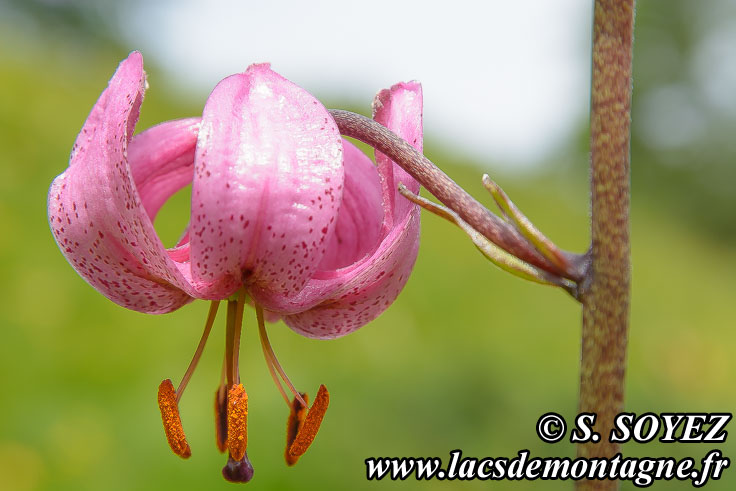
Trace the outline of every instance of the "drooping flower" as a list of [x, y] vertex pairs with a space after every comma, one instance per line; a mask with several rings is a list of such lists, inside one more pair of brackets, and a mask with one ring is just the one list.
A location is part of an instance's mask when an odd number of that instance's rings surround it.
[[[239, 339], [245, 302], [255, 306], [266, 364], [291, 410], [286, 457], [291, 466], [312, 442], [330, 399], [323, 385], [308, 412], [305, 395], [296, 391], [278, 362], [267, 338], [264, 317], [282, 318], [294, 331], [315, 338], [333, 338], [349, 333], [375, 318], [390, 305], [404, 286], [418, 253], [419, 209], [396, 193], [399, 182], [416, 192], [419, 184], [383, 155], [377, 155], [377, 167], [350, 142], [341, 139], [333, 118], [314, 97], [261, 64], [220, 81], [208, 98], [202, 117], [166, 122], [133, 136], [146, 84], [141, 54], [134, 52], [122, 62], [92, 110], [73, 147], [68, 169], [53, 181], [48, 197], [49, 224], [60, 249], [79, 274], [98, 291], [125, 308], [148, 313], [169, 313], [196, 298], [213, 300], [204, 333], [193, 359], [177, 390], [168, 379], [159, 386], [159, 402], [169, 445], [182, 458], [190, 454], [178, 414], [178, 402], [198, 360], [214, 322], [220, 300], [228, 300], [226, 355], [222, 379], [215, 395], [217, 442], [221, 451], [229, 450], [229, 460], [222, 473], [230, 480], [248, 481], [253, 474], [246, 452], [247, 397], [238, 372]], [[415, 83], [397, 85], [378, 94], [374, 107], [375, 119], [421, 149], [421, 87]], [[166, 250], [151, 224], [163, 203], [178, 190], [192, 183], [191, 222], [177, 246]], [[279, 380], [279, 375], [293, 395], [291, 401]]]
[[[308, 337], [328, 339], [345, 335], [374, 319], [394, 301], [407, 281], [417, 255], [419, 242], [419, 208], [399, 194], [398, 187], [400, 183], [415, 193], [419, 193], [419, 183], [381, 152], [376, 152], [376, 167], [369, 158], [348, 141], [344, 141], [345, 165], [346, 169], [343, 205], [339, 214], [336, 230], [319, 270], [295, 297], [262, 298], [271, 310], [290, 313], [284, 316], [284, 322], [294, 330]], [[423, 142], [422, 125], [422, 87], [416, 82], [398, 84], [377, 94], [373, 105], [374, 119], [392, 130], [421, 151]]]

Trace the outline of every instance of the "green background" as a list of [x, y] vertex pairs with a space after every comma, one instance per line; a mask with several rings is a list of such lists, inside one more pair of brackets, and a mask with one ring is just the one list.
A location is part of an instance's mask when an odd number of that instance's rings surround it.
[[[156, 403], [156, 388], [163, 378], [180, 379], [199, 339], [208, 305], [200, 300], [169, 315], [151, 316], [128, 311], [106, 300], [76, 275], [55, 246], [46, 219], [46, 194], [52, 179], [66, 168], [69, 151], [83, 121], [120, 60], [133, 46], [120, 46], [89, 33], [87, 38], [60, 31], [29, 36], [6, 25], [0, 46], [0, 252], [0, 476], [0, 489], [27, 490], [232, 489], [219, 475], [225, 458], [215, 450], [212, 399], [220, 373], [224, 328], [221, 317], [179, 408], [194, 456], [184, 462], [167, 448]], [[484, 260], [462, 233], [434, 216], [423, 215], [420, 255], [410, 281], [396, 303], [379, 319], [348, 337], [328, 342], [303, 339], [280, 323], [270, 329], [274, 350], [297, 387], [313, 395], [321, 382], [331, 390], [331, 405], [315, 444], [294, 468], [286, 468], [282, 458], [287, 409], [271, 381], [258, 344], [254, 312], [246, 311], [240, 369], [250, 397], [249, 453], [257, 474], [250, 486], [259, 489], [364, 489], [389, 488], [444, 489], [572, 489], [570, 482], [366, 482], [364, 459], [373, 456], [448, 457], [448, 452], [459, 447], [467, 457], [513, 456], [522, 448], [537, 456], [575, 456], [570, 443], [544, 444], [534, 433], [538, 417], [556, 410], [571, 422], [576, 412], [580, 335], [580, 307], [562, 291], [527, 283], [503, 273]], [[714, 163], [691, 188], [682, 173], [659, 166], [666, 158], [635, 138], [633, 159], [632, 232], [633, 275], [629, 361], [627, 369], [627, 409], [634, 412], [731, 411], [736, 407], [736, 322], [734, 314], [736, 259], [734, 236], [733, 178], [724, 202], [708, 187], [733, 176], [732, 149], [703, 141]], [[488, 171], [530, 218], [563, 248], [582, 253], [589, 239], [586, 134], [581, 125], [580, 142], [550, 165], [522, 175], [498, 173], [491, 163], [469, 162], [446, 151], [439, 135], [426, 135], [426, 153], [469, 192], [490, 205], [479, 180]], [[148, 62], [149, 88], [138, 128], [143, 129], [161, 121], [200, 113], [206, 96], [184, 97], [168, 91], [165, 75]], [[713, 444], [630, 444], [623, 449], [629, 455], [703, 458]], [[187, 195], [182, 192], [165, 207], [155, 225], [170, 246], [188, 220]], [[736, 470], [727, 468], [723, 479], [705, 487], [714, 490], [734, 489]], [[644, 5], [638, 29], [661, 21]], [[654, 489], [690, 489], [689, 482], [655, 483]], [[736, 455], [733, 436], [721, 447], [728, 458]], [[354, 109], [367, 115], [370, 101]], [[339, 101], [325, 101], [329, 107], [341, 107]]]

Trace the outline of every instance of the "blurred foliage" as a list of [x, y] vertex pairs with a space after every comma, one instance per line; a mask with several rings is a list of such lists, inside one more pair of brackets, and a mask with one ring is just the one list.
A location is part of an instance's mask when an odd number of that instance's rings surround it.
[[[220, 370], [224, 331], [221, 317], [181, 405], [182, 418], [194, 455], [188, 462], [176, 458], [167, 448], [156, 403], [156, 387], [164, 377], [177, 381], [185, 370], [204, 324], [207, 305], [201, 301], [162, 317], [129, 312], [106, 300], [77, 276], [55, 246], [46, 220], [46, 193], [51, 180], [66, 167], [71, 145], [88, 113], [126, 49], [73, 43], [33, 44], [6, 32], [0, 35], [0, 203], [0, 268], [6, 279], [0, 287], [0, 488], [14, 490], [233, 489], [218, 475], [224, 460], [214, 447], [212, 400]], [[483, 260], [461, 233], [435, 217], [424, 215], [421, 252], [413, 276], [398, 301], [381, 318], [349, 337], [329, 342], [304, 339], [278, 323], [270, 329], [274, 348], [297, 387], [313, 394], [320, 382], [328, 385], [333, 400], [316, 443], [294, 468], [285, 468], [282, 458], [287, 410], [270, 379], [258, 346], [252, 312], [247, 312], [241, 367], [251, 400], [249, 454], [255, 465], [255, 489], [535, 489], [568, 490], [571, 482], [365, 482], [364, 459], [370, 456], [440, 456], [460, 447], [467, 456], [512, 456], [523, 447], [540, 456], [575, 456], [572, 444], [543, 444], [533, 430], [539, 415], [555, 410], [571, 421], [576, 412], [580, 307], [562, 292], [526, 283], [502, 273]], [[677, 179], [648, 177], [645, 168], [668, 172], [668, 157], [653, 148], [635, 157], [632, 221], [633, 295], [627, 392], [629, 411], [732, 411], [736, 407], [733, 306], [736, 251], [717, 235], [704, 235], [668, 203], [683, 200]], [[532, 220], [563, 247], [580, 252], [588, 242], [587, 171], [580, 169], [521, 179], [488, 170]], [[148, 63], [149, 88], [138, 128], [200, 112], [205, 98], [180, 100], [167, 91], [164, 75]], [[489, 203], [473, 162], [458, 162], [429, 134], [426, 153], [470, 192]], [[627, 444], [627, 455], [694, 457], [697, 461], [712, 448], [711, 444]], [[170, 244], [186, 220], [188, 208], [185, 192], [165, 207], [155, 225]], [[722, 481], [709, 483], [708, 490], [733, 490], [735, 471], [728, 468]], [[686, 490], [689, 482], [656, 483], [654, 489]], [[731, 439], [721, 447], [728, 457], [736, 455], [736, 443]], [[713, 162], [731, 150], [712, 145]], [[642, 0], [639, 21], [646, 26], [647, 4]]]
[[[634, 61], [635, 84], [633, 107], [633, 183], [635, 192], [652, 189], [655, 193], [644, 198], [660, 204], [698, 228], [709, 230], [714, 236], [736, 244], [736, 1], [693, 2], [685, 0], [642, 0], [638, 5]], [[667, 184], [658, 186], [659, 180]]]
[[[687, 0], [637, 0], [634, 52], [634, 83], [632, 117], [632, 185], [634, 197], [688, 222], [695, 233], [707, 233], [728, 244], [736, 244], [736, 3], [732, 0], [713, 0], [706, 2], [694, 2]], [[588, 165], [583, 156], [589, 149], [589, 135], [585, 127], [579, 140], [578, 171]]]
[[96, 48], [109, 48], [119, 45], [119, 32], [118, 13], [121, 8], [130, 7], [131, 3], [140, 0], [129, 0], [122, 2], [111, 0], [1, 0], [0, 11], [7, 25], [9, 19], [22, 24], [25, 29], [31, 30], [39, 37], [49, 39], [63, 39], [65, 43], [73, 43], [94, 44]]

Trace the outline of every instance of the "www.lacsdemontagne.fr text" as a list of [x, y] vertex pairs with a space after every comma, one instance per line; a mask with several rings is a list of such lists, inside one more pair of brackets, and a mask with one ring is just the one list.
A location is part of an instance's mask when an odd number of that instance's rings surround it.
[[623, 457], [620, 453], [609, 459], [601, 458], [531, 457], [529, 450], [521, 450], [516, 457], [485, 457], [480, 459], [472, 457], [463, 457], [460, 449], [450, 451], [450, 463], [444, 468], [441, 457], [422, 458], [398, 458], [382, 457], [365, 459], [367, 480], [380, 480], [386, 478], [393, 480], [405, 480], [409, 478], [420, 480], [574, 480], [588, 479], [609, 480], [616, 479], [630, 481], [637, 487], [647, 487], [659, 480], [691, 480], [694, 487], [703, 487], [710, 479], [718, 480], [731, 462], [717, 449], [710, 450], [700, 461], [700, 468], [696, 468], [695, 459], [689, 457], [680, 459], [669, 457], [650, 458], [646, 457]]

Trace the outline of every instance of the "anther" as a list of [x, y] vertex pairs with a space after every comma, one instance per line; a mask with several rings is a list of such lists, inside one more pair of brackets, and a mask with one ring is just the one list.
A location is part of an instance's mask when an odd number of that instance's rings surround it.
[[247, 395], [242, 384], [237, 384], [230, 388], [227, 399], [227, 447], [232, 458], [236, 461], [241, 461], [244, 457], [247, 445], [247, 416], [248, 412]]
[[170, 447], [175, 454], [185, 459], [191, 457], [191, 450], [184, 433], [177, 404], [177, 396], [172, 383], [170, 379], [166, 379], [160, 385], [158, 391], [158, 402], [165, 432]]
[[[292, 402], [289, 416], [287, 422], [287, 431], [285, 457], [287, 465], [292, 466], [297, 462], [299, 457], [292, 456], [289, 452], [290, 448], [303, 424], [307, 413], [307, 407], [300, 402], [300, 400], [295, 397]], [[306, 393], [301, 393], [302, 400], [308, 403], [308, 397]]]
[[227, 448], [227, 431], [228, 427], [227, 416], [227, 392], [225, 386], [221, 385], [215, 393], [215, 427], [216, 443], [218, 450], [223, 454]]
[[288, 454], [292, 457], [297, 458], [304, 454], [315, 438], [329, 404], [329, 393], [324, 385], [320, 385], [319, 389], [312, 406], [307, 413], [303, 423], [301, 424], [294, 440], [288, 450]]

